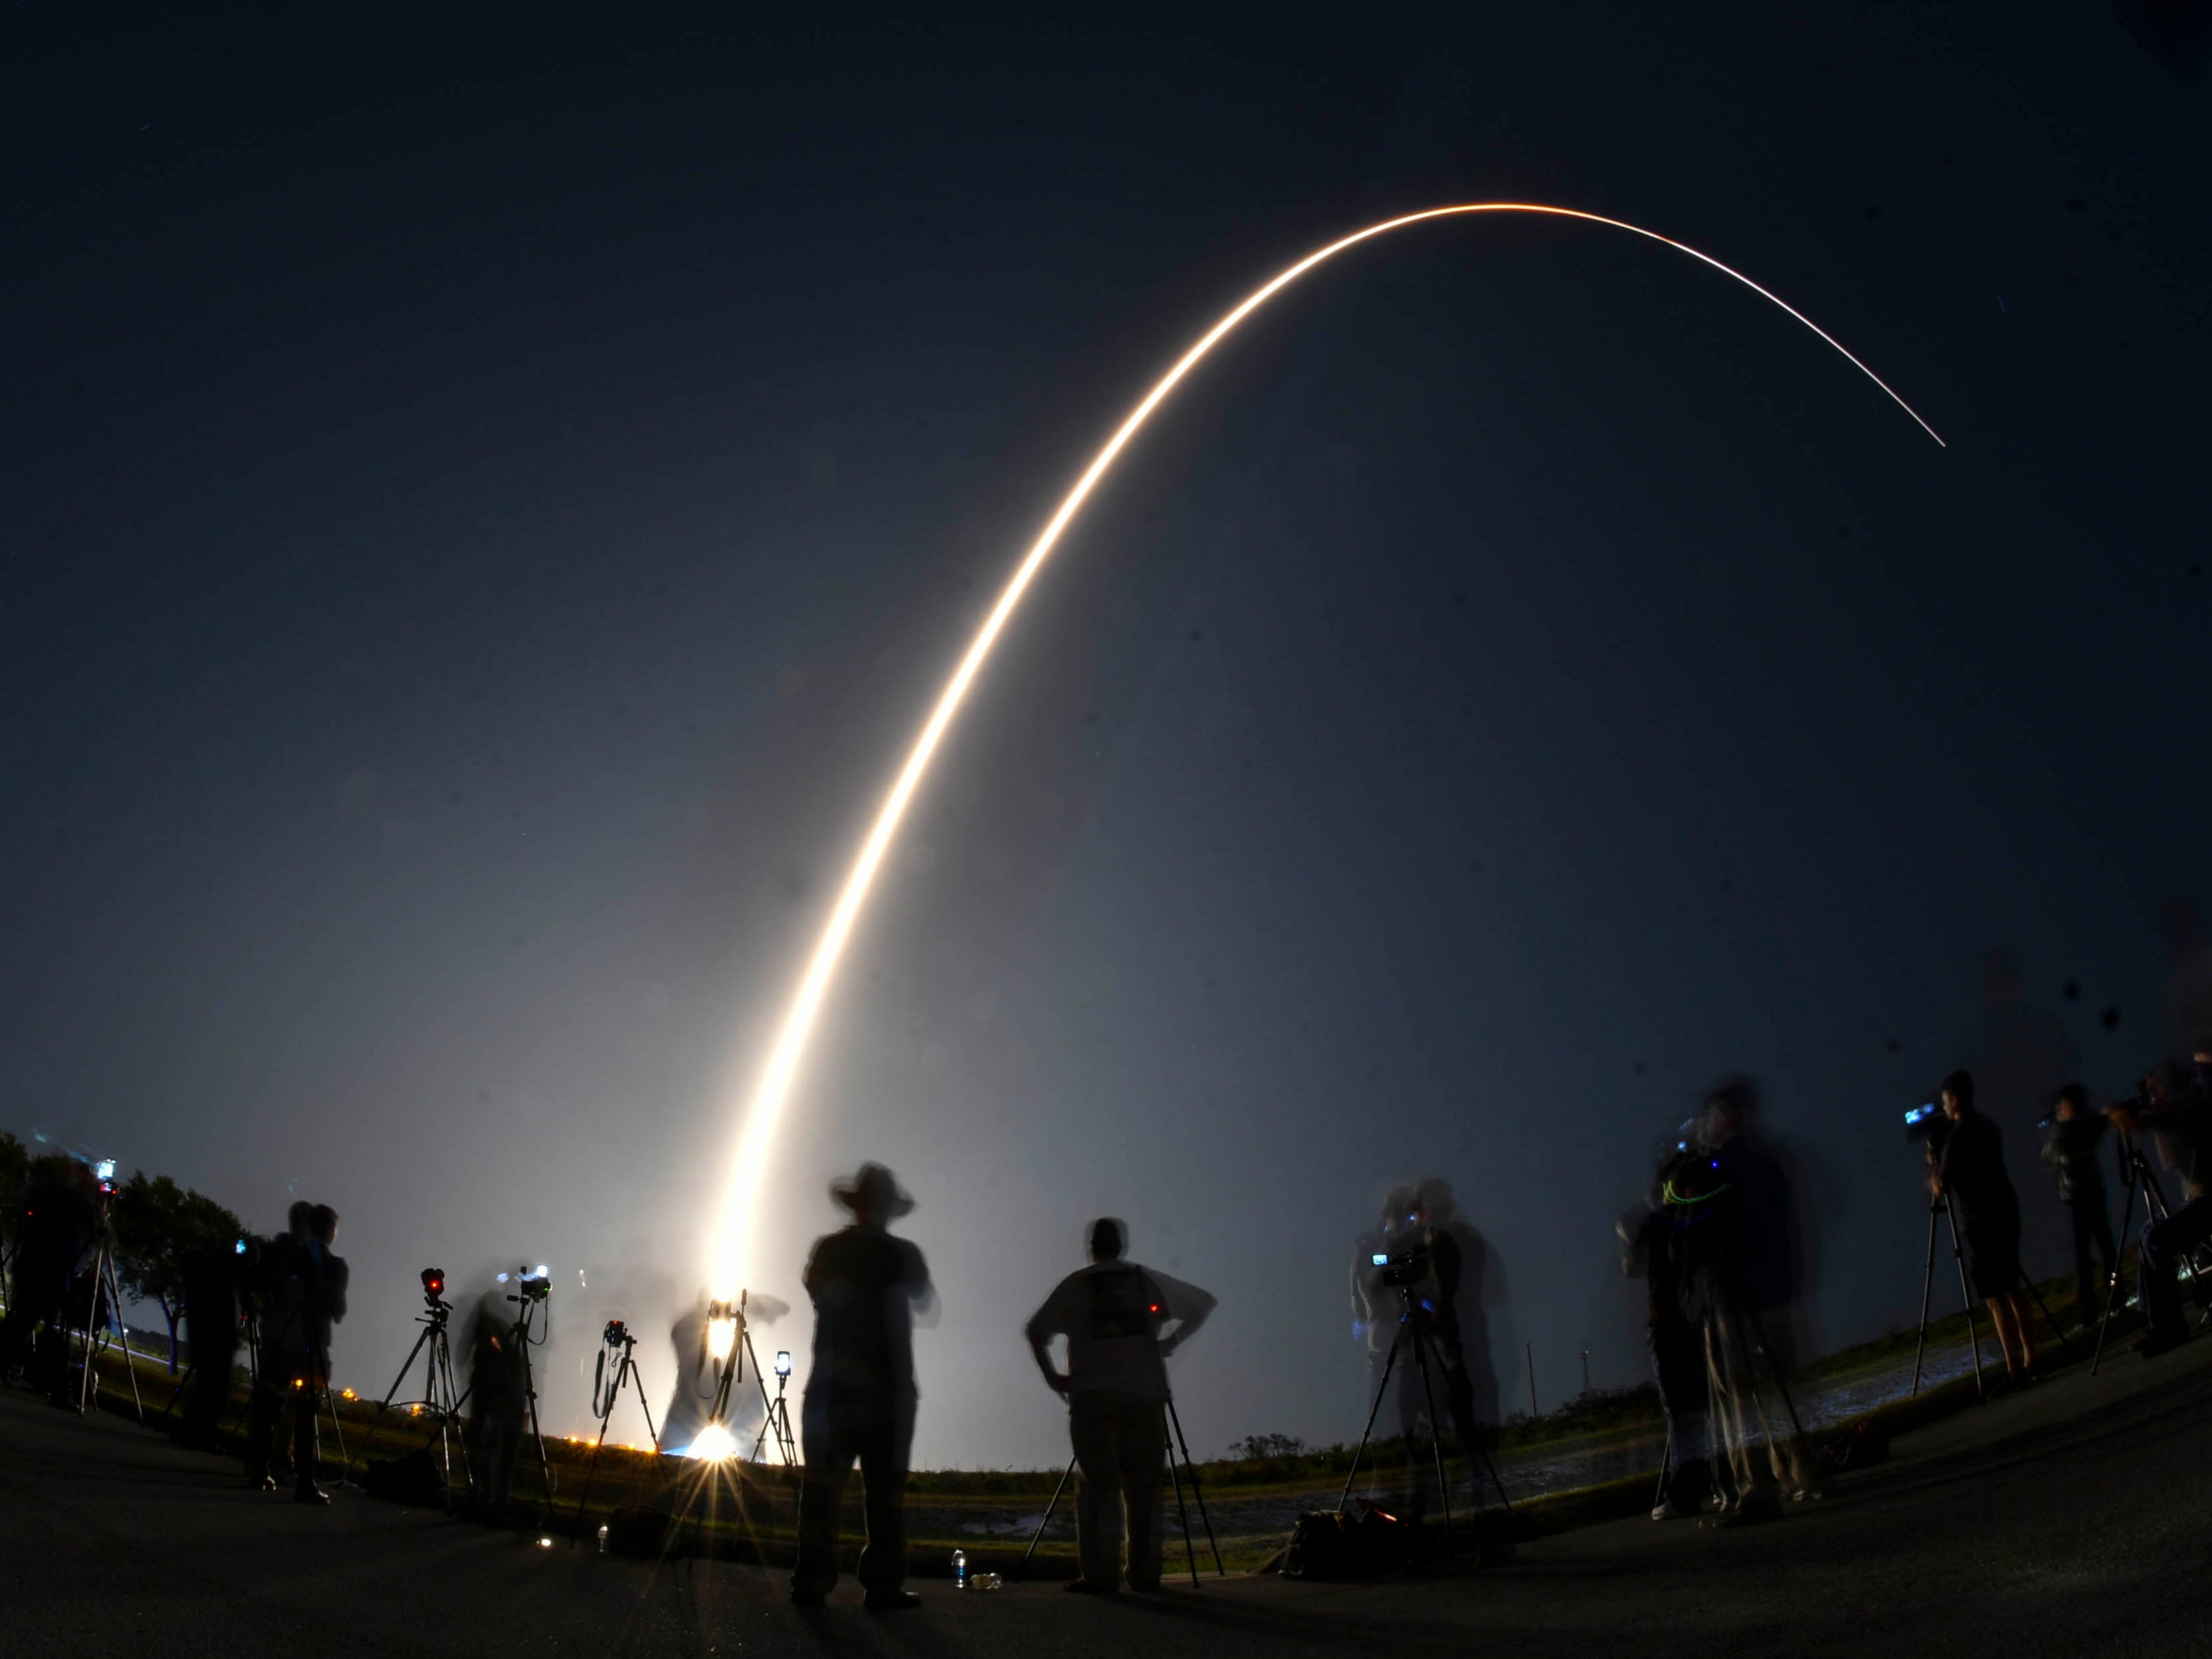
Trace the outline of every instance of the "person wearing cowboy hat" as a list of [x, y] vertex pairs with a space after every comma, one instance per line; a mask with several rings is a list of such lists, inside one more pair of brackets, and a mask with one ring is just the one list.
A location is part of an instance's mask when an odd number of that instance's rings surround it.
[[842, 1492], [855, 1458], [860, 1465], [867, 1542], [857, 1565], [867, 1609], [884, 1610], [919, 1606], [920, 1596], [902, 1588], [908, 1570], [902, 1498], [916, 1406], [911, 1337], [914, 1311], [929, 1305], [933, 1292], [924, 1258], [912, 1242], [889, 1235], [885, 1224], [914, 1207], [889, 1169], [870, 1161], [848, 1181], [832, 1182], [830, 1195], [853, 1214], [852, 1224], [816, 1241], [803, 1279], [817, 1313], [812, 1362], [802, 1402], [803, 1477], [792, 1600], [803, 1605], [820, 1604], [837, 1580], [837, 1519]]

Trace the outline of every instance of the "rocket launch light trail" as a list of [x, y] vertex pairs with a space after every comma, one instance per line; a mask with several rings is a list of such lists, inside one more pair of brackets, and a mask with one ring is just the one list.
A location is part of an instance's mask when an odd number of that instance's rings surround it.
[[1808, 318], [1748, 276], [1696, 248], [1630, 222], [1570, 208], [1518, 202], [1448, 205], [1396, 217], [1354, 232], [1297, 260], [1238, 302], [1199, 338], [1152, 387], [1082, 472], [1011, 577], [941, 693], [875, 817], [799, 983], [748, 1107], [709, 1263], [710, 1288], [716, 1297], [735, 1297], [752, 1250], [752, 1230], [767, 1160], [804, 1051], [848, 940], [905, 812], [968, 690], [1042, 565], [1109, 469], [1156, 410], [1218, 343], [1275, 295], [1329, 258], [1373, 239], [1426, 222], [1481, 214], [1522, 214], [1577, 221], [1626, 232], [1675, 250], [1729, 276], [1784, 311], [1853, 364], [1942, 447], [1941, 435], [1871, 368]]

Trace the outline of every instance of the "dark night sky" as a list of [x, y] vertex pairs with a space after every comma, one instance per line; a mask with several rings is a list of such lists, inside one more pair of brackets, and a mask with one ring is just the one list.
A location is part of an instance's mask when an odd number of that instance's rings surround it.
[[1176, 1374], [1200, 1450], [1257, 1430], [1356, 1436], [1364, 1376], [1342, 1304], [1346, 1250], [1389, 1180], [1444, 1174], [1503, 1267], [1498, 1369], [1508, 1406], [1564, 1395], [1583, 1347], [1601, 1383], [1639, 1377], [1641, 1330], [1609, 1234], [1662, 1133], [1721, 1072], [1755, 1073], [1821, 1222], [1824, 1340], [1911, 1319], [1925, 1234], [1899, 1114], [1954, 1064], [1984, 1068], [2045, 1270], [2064, 1254], [2030, 1126], [2069, 1069], [2113, 1092], [2181, 1030], [2212, 785], [2203, 765], [2208, 81], [2187, 7], [2028, 12], [1761, 6], [1703, 21], [1451, 8], [1328, 30], [1291, 16], [739, 36], [637, 22], [625, 37], [414, 27], [380, 11], [291, 38], [238, 22], [9, 21], [0, 167], [1, 734], [0, 1121], [177, 1175], [272, 1229], [294, 1192], [336, 1204], [356, 1279], [340, 1380], [380, 1392], [410, 1340], [417, 1267], [556, 1266], [555, 1418], [576, 1423], [605, 1313], [657, 1324], [696, 1289], [739, 1100], [878, 793], [980, 611], [1091, 447], [1214, 313], [1310, 245], [1377, 217], [1453, 199], [1549, 199], [1650, 224], [1746, 270], [1859, 352], [1952, 441], [1944, 451], [1796, 324], [1678, 254], [1588, 227], [1494, 220], [1419, 229], [1344, 259], [1290, 295], [1170, 405], [1062, 547], [952, 735], [830, 1000], [783, 1146], [757, 1289], [789, 1300], [833, 1170], [880, 1157], [912, 1188], [945, 1313], [921, 1342], [923, 1462], [1052, 1463], [1061, 1431], [1018, 1334], [1100, 1210], [1128, 1217], [1137, 1252], [1224, 1297]]

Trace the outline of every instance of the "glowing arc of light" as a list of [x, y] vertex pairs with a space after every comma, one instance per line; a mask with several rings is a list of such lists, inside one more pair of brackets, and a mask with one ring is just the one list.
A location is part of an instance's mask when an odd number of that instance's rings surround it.
[[1248, 295], [1216, 322], [1153, 386], [1096, 455], [1060, 505], [1007, 583], [946, 684], [873, 822], [805, 970], [748, 1108], [710, 1264], [710, 1289], [716, 1297], [734, 1297], [741, 1282], [741, 1261], [750, 1255], [750, 1232], [767, 1156], [805, 1045], [847, 942], [904, 812], [970, 685], [1029, 586], [1073, 518], [1115, 459], [1163, 401], [1227, 334], [1276, 294], [1331, 258], [1368, 240], [1425, 222], [1477, 214], [1514, 213], [1577, 220], [1630, 233], [1684, 253], [1751, 289], [1815, 334], [1874, 383], [1942, 447], [1941, 434], [1863, 362], [1799, 310], [1746, 275], [1690, 246], [1633, 223], [1576, 209], [1522, 202], [1451, 204], [1396, 217], [1354, 232], [1301, 258]]

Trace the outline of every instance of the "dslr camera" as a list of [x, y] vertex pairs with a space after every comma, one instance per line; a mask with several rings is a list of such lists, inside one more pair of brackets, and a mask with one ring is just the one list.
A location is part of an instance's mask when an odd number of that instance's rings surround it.
[[624, 1322], [618, 1318], [608, 1321], [603, 1332], [603, 1342], [609, 1347], [619, 1346], [629, 1340], [629, 1332]]
[[541, 1265], [533, 1271], [526, 1267], [518, 1268], [515, 1279], [519, 1296], [511, 1298], [530, 1304], [543, 1304], [550, 1295], [550, 1276], [546, 1267]]

